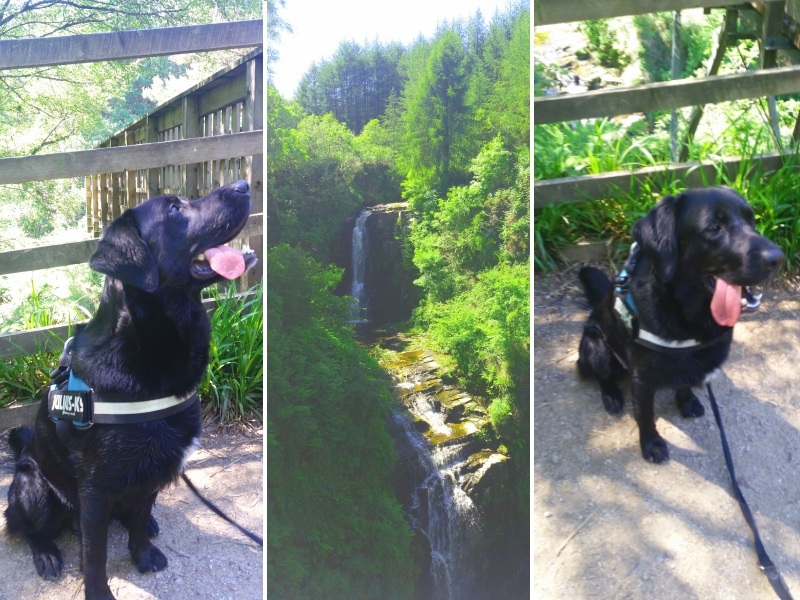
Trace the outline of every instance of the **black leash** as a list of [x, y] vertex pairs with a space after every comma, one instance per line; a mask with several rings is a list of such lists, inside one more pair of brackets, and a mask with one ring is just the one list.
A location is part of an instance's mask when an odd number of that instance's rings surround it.
[[263, 542], [262, 538], [252, 533], [234, 521], [224, 513], [217, 507], [203, 496], [200, 493], [191, 482], [184, 471], [181, 476], [184, 481], [190, 489], [206, 506], [223, 519], [237, 528], [245, 535], [258, 544], [258, 545], [263, 547]]
[[757, 553], [760, 565], [777, 596], [782, 600], [793, 600], [781, 577], [780, 573], [777, 567], [768, 556], [759, 535], [755, 521], [736, 480], [733, 463], [721, 420], [720, 413], [710, 383], [707, 383], [707, 390], [714, 416], [719, 429], [724, 456], [731, 478], [735, 495], [746, 521], [753, 533]]

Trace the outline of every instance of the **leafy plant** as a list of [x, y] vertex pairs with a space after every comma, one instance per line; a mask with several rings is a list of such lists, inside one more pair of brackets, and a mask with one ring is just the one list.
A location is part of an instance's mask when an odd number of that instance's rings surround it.
[[263, 363], [264, 359], [263, 328], [263, 286], [260, 282], [243, 295], [237, 295], [235, 285], [231, 284], [225, 294], [221, 294], [215, 287], [212, 296], [216, 301], [217, 307], [212, 317], [212, 336], [209, 351], [209, 366], [198, 390], [204, 406], [204, 412], [219, 416], [220, 422], [255, 417], [261, 420], [263, 407]]
[[598, 63], [606, 67], [620, 69], [629, 64], [631, 57], [619, 43], [618, 37], [611, 27], [608, 19], [584, 21], [580, 23], [579, 29], [587, 38], [589, 51], [594, 55]]

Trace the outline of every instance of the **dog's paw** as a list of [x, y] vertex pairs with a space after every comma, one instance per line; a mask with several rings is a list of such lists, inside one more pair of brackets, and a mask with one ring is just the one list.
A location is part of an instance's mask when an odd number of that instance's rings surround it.
[[46, 543], [37, 548], [32, 551], [34, 563], [37, 571], [40, 576], [46, 580], [55, 579], [60, 576], [63, 566], [63, 559], [61, 553], [55, 544], [51, 543]]
[[149, 544], [141, 550], [131, 550], [132, 559], [140, 573], [160, 571], [166, 568], [168, 563], [166, 556], [157, 548], [153, 544]]
[[602, 393], [602, 402], [607, 412], [613, 415], [618, 415], [622, 413], [624, 405], [624, 397], [620, 394]]
[[85, 596], [86, 600], [116, 600], [108, 585], [106, 584], [96, 589], [90, 589], [88, 586], [85, 591]]
[[666, 441], [659, 436], [658, 436], [645, 443], [644, 441], [641, 446], [644, 459], [659, 464], [667, 461], [669, 457], [669, 452]]
[[703, 416], [705, 414], [705, 410], [699, 399], [691, 392], [687, 397], [676, 397], [677, 403], [683, 418], [695, 418]]
[[158, 524], [155, 518], [151, 515], [149, 518], [147, 526], [147, 534], [150, 539], [159, 535], [160, 529]]

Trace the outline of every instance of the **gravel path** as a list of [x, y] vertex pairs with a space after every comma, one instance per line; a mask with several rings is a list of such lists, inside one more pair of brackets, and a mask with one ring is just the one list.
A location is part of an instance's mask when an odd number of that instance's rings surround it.
[[[119, 600], [145, 600], [158, 599], [181, 600], [247, 600], [263, 598], [262, 549], [206, 508], [181, 481], [160, 493], [154, 511], [162, 533], [153, 541], [169, 559], [168, 569], [158, 573], [140, 574], [132, 564], [127, 547], [127, 534], [120, 524], [112, 523], [110, 530], [107, 568], [112, 591]], [[188, 476], [200, 492], [245, 527], [262, 537], [263, 509], [263, 441], [261, 429], [245, 427], [228, 428], [208, 427], [201, 437], [202, 446], [189, 460]], [[71, 600], [84, 598], [78, 543], [74, 534], [63, 534], [57, 541], [65, 560], [65, 571], [56, 581], [44, 581], [36, 573], [27, 544], [23, 540], [6, 535], [4, 515], [8, 488], [13, 475], [14, 465], [7, 443], [7, 431], [0, 438], [0, 510], [0, 600]]]
[[[776, 597], [759, 567], [751, 535], [733, 495], [721, 448], [719, 434], [704, 390], [697, 392], [707, 411], [702, 419], [684, 420], [668, 392], [659, 393], [656, 402], [657, 428], [670, 446], [670, 460], [661, 466], [643, 461], [639, 451], [637, 429], [632, 414], [629, 385], [622, 387], [627, 396], [623, 417], [613, 417], [604, 411], [595, 382], [579, 379], [575, 365], [579, 340], [588, 309], [577, 284], [577, 268], [553, 276], [534, 278], [534, 599], [677, 599], [755, 599]], [[740, 486], [754, 514], [766, 549], [795, 597], [800, 597], [800, 316], [800, 279], [779, 281], [765, 290], [761, 311], [744, 317], [736, 327], [731, 356], [713, 386], [719, 404]]]

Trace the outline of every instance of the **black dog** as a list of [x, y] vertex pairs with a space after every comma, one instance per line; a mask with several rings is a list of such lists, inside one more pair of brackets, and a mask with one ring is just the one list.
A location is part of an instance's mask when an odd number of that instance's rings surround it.
[[742, 287], [763, 283], [777, 274], [785, 257], [776, 245], [754, 231], [754, 211], [740, 195], [727, 188], [717, 187], [685, 191], [677, 197], [667, 196], [633, 226], [632, 235], [636, 242], [628, 263], [613, 285], [601, 271], [588, 267], [581, 269], [580, 276], [593, 310], [581, 338], [578, 363], [580, 374], [599, 379], [603, 403], [608, 413], [619, 414], [623, 407], [623, 396], [616, 382], [627, 370], [631, 372], [634, 409], [643, 457], [658, 463], [668, 460], [668, 447], [656, 430], [654, 415], [654, 393], [659, 388], [674, 388], [676, 401], [684, 418], [704, 415], [703, 407], [690, 388], [699, 385], [727, 359], [734, 326], [745, 304], [757, 308], [758, 302]]
[[158, 491], [181, 474], [186, 456], [195, 448], [201, 428], [200, 407], [195, 391], [206, 369], [211, 326], [200, 298], [201, 290], [212, 283], [239, 275], [258, 261], [250, 251], [244, 254], [223, 245], [239, 234], [248, 219], [250, 207], [249, 186], [244, 180], [218, 189], [200, 200], [188, 201], [176, 196], [159, 196], [127, 211], [108, 226], [90, 261], [91, 268], [107, 276], [97, 313], [72, 339], [54, 376], [62, 385], [42, 401], [34, 425], [13, 430], [8, 440], [19, 462], [8, 494], [7, 523], [10, 532], [23, 535], [31, 547], [36, 568], [43, 578], [56, 578], [62, 570], [62, 557], [53, 540], [66, 526], [79, 528], [86, 599], [113, 599], [106, 577], [107, 536], [110, 519], [118, 519], [129, 531], [128, 549], [140, 572], [157, 571], [167, 567], [167, 559], [148, 539], [159, 532], [151, 511]]

